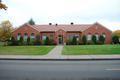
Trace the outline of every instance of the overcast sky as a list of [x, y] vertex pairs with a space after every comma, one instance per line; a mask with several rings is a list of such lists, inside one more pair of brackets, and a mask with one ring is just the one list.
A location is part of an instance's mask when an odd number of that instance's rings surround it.
[[98, 22], [105, 26], [111, 30], [115, 30], [119, 29], [120, 31], [120, 0], [2, 0], [4, 4], [5, 3], [8, 7], [8, 9], [7, 11], [3, 10], [0, 10], [0, 22], [4, 20], [10, 20], [15, 28], [23, 24], [29, 20], [31, 17], [36, 23], [37, 24], [46, 24], [51, 23], [56, 24], [54, 23], [63, 24], [70, 24], [70, 22], [74, 22], [74, 24], [84, 24]]

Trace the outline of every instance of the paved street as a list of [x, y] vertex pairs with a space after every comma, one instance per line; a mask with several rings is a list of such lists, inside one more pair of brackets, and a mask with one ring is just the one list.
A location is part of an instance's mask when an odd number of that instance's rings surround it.
[[45, 61], [33, 60], [35, 61], [29, 60], [0, 60], [0, 80], [120, 80], [120, 60], [113, 60], [104, 61], [106, 60], [98, 61]]

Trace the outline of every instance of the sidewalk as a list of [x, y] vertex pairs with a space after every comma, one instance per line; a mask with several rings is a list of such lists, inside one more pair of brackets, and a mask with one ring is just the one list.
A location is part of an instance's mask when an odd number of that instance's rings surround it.
[[57, 46], [51, 51], [46, 55], [0, 55], [0, 59], [3, 60], [120, 60], [120, 55], [61, 55], [63, 47], [62, 45], [59, 45]]
[[25, 60], [29, 59], [27, 60], [33, 60], [31, 59], [36, 60], [120, 60], [120, 55], [78, 55], [74, 56], [70, 55], [70, 56], [65, 55], [57, 56], [51, 57], [53, 56], [44, 56], [46, 55], [41, 56], [29, 55], [31, 56], [23, 55], [0, 55], [0, 60], [5, 60], [6, 59], [11, 60], [9, 59], [16, 60], [14, 59], [19, 60], [23, 60], [21, 59]]

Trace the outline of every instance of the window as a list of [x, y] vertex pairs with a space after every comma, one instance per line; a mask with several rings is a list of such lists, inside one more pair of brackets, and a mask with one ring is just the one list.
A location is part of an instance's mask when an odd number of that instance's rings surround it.
[[95, 35], [96, 37], [97, 42], [99, 40], [99, 36], [97, 32]]
[[87, 36], [87, 40], [90, 41], [92, 37], [93, 36], [89, 33]]
[[106, 34], [104, 33], [101, 35], [105, 38], [106, 38]]
[[28, 35], [26, 32], [24, 35], [24, 41], [27, 41]]
[[78, 42], [79, 40], [79, 34], [75, 34], [75, 36], [77, 40]]
[[69, 34], [69, 40], [72, 40], [74, 36], [73, 34]]
[[20, 40], [21, 34], [22, 33], [18, 33], [17, 38], [17, 40]]
[[76, 37], [78, 42], [79, 38], [79, 34], [69, 34], [67, 37], [68, 40], [72, 40], [74, 36], [75, 37]]
[[46, 40], [47, 36], [45, 35], [43, 35], [42, 38], [42, 40]]
[[30, 38], [33, 39], [35, 39], [35, 37], [34, 33], [31, 33], [31, 34]]
[[53, 34], [50, 34], [50, 39], [53, 39]]

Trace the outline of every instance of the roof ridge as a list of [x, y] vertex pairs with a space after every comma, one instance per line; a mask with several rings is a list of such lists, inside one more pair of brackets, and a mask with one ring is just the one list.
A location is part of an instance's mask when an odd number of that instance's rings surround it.
[[[72, 24], [74, 25], [68, 24], [61, 24], [57, 25], [58, 26], [63, 26], [63, 25], [67, 26], [71, 26], [84, 25], [94, 25], [92, 24]], [[42, 25], [38, 24], [36, 25], [32, 25], [35, 26], [56, 26], [54, 23], [54, 25], [44, 24], [40, 24]]]

